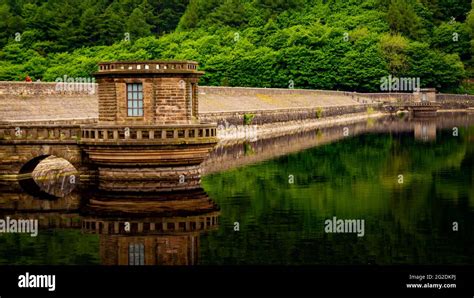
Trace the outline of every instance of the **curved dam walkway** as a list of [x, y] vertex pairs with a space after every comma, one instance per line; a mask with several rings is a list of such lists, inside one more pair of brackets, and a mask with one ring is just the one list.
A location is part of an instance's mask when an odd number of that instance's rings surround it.
[[[378, 117], [384, 115], [383, 105], [392, 102], [407, 102], [415, 100], [416, 94], [404, 93], [363, 93], [334, 91], [289, 89], [226, 87], [212, 87], [200, 86], [198, 95], [199, 105], [199, 119], [204, 122], [218, 122], [217, 135], [220, 139], [220, 145], [205, 164], [204, 173], [211, 173], [231, 167], [231, 159], [235, 159], [237, 164], [244, 161], [226, 154], [228, 161], [223, 163], [218, 153], [224, 147], [230, 147], [248, 140], [247, 135], [226, 134], [227, 138], [219, 135], [222, 130], [232, 131], [231, 126], [257, 126], [259, 140], [271, 139], [319, 128], [335, 130], [339, 133], [326, 134], [318, 139], [321, 143], [331, 142], [340, 138], [341, 125], [356, 125], [370, 117]], [[96, 84], [90, 85], [75, 84], [70, 88], [58, 88], [56, 83], [35, 82], [31, 83], [21, 82], [0, 82], [0, 124], [24, 126], [41, 124], [74, 126], [98, 122], [98, 88]], [[437, 94], [435, 99], [442, 109], [463, 110], [474, 107], [474, 96]], [[308, 144], [300, 147], [292, 145], [284, 150], [280, 145], [277, 151], [289, 152], [315, 145], [312, 137]], [[72, 162], [83, 174], [88, 171], [79, 167], [81, 157], [78, 153], [76, 158], [64, 157]], [[58, 152], [76, 153], [66, 144], [67, 150], [59, 150]], [[255, 162], [255, 157], [245, 157], [251, 162]], [[77, 158], [78, 165], [74, 164]]]
[[[232, 87], [212, 87], [200, 86], [199, 93], [199, 111], [200, 117], [209, 118], [233, 114], [238, 115], [242, 113], [262, 113], [263, 111], [284, 112], [289, 110], [355, 106], [377, 102], [377, 98], [366, 95], [349, 92], [311, 90], [295, 89], [246, 88]], [[57, 83], [35, 82], [31, 83], [21, 82], [0, 82], [0, 121], [16, 122], [27, 121], [66, 121], [74, 123], [93, 121], [98, 120], [98, 106], [97, 85], [94, 89], [82, 84], [76, 84], [69, 89], [65, 88], [57, 88]]]
[[[244, 124], [246, 114], [250, 123], [259, 125], [267, 123], [283, 122], [296, 120], [315, 119], [354, 113], [366, 112], [370, 106], [374, 109], [381, 108], [383, 103], [412, 101], [416, 95], [411, 93], [365, 93], [317, 90], [264, 88], [226, 87], [217, 87], [199, 86], [199, 118], [205, 121], [222, 122], [238, 125]], [[98, 89], [97, 84], [88, 85], [75, 83], [70, 87], [65, 87], [58, 88], [58, 84], [53, 82], [5, 82], [0, 82], [0, 123], [18, 122], [60, 124], [79, 124], [96, 122], [98, 118]], [[466, 95], [436, 94], [436, 101], [445, 109], [466, 109], [474, 106], [474, 96]]]
[[[205, 120], [225, 120], [231, 123], [243, 124], [245, 114], [252, 116], [252, 124], [259, 124], [301, 119], [304, 114], [310, 114], [314, 118], [319, 118], [364, 111], [369, 107], [378, 107], [387, 102], [401, 102], [412, 101], [416, 95], [412, 93], [364, 93], [336, 91], [297, 89], [231, 87], [217, 87], [199, 86], [199, 118]], [[96, 122], [99, 116], [98, 105], [97, 84], [90, 85], [78, 83], [71, 86], [58, 88], [58, 84], [53, 82], [5, 82], [0, 82], [0, 122], [37, 122], [55, 124], [76, 124]], [[465, 109], [474, 106], [474, 96], [470, 95], [442, 94], [436, 94], [436, 101], [445, 109]]]

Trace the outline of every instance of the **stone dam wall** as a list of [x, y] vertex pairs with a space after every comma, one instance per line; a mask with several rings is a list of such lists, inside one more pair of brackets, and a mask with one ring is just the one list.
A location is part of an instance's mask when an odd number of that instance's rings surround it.
[[299, 121], [329, 117], [342, 116], [342, 115], [358, 113], [366, 113], [380, 109], [381, 105], [377, 103], [372, 104], [364, 104], [340, 106], [332, 106], [321, 108], [297, 108], [287, 109], [265, 110], [238, 111], [232, 112], [214, 112], [200, 113], [200, 120], [208, 122], [215, 122], [219, 125], [240, 125], [245, 124], [260, 125], [270, 123], [276, 123], [292, 121]]
[[90, 121], [98, 118], [98, 102], [96, 94], [91, 93], [87, 88], [85, 84], [78, 86], [77, 90], [68, 91], [58, 90], [56, 83], [52, 83], [0, 82], [0, 121], [9, 121], [13, 120], [20, 121], [65, 121], [70, 122], [70, 120]]
[[[204, 121], [225, 122], [232, 124], [242, 124], [251, 116], [253, 124], [259, 124], [300, 120], [341, 115], [351, 113], [360, 113], [372, 109], [377, 110], [383, 102], [392, 101], [404, 101], [412, 99], [413, 94], [405, 93], [363, 93], [336, 91], [293, 89], [262, 88], [226, 87], [213, 87], [199, 86], [199, 115]], [[58, 84], [54, 82], [0, 82], [0, 122], [29, 122], [54, 124], [63, 123], [88, 123], [98, 121], [98, 111], [97, 84], [75, 84], [73, 89], [63, 88], [58, 88]], [[438, 94], [437, 99], [445, 109], [464, 109], [468, 107], [474, 107], [474, 96], [466, 95]]]

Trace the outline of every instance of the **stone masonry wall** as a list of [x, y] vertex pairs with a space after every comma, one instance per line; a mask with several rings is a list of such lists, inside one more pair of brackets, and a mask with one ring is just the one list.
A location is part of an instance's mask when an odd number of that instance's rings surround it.
[[116, 93], [115, 83], [113, 79], [102, 79], [97, 82], [100, 82], [100, 85], [98, 85], [99, 109], [99, 120], [105, 122], [114, 122], [117, 114], [117, 102], [115, 97]]
[[[381, 93], [366, 94], [362, 93], [333, 91], [313, 90], [226, 87], [211, 87], [199, 86], [199, 92], [195, 91], [194, 111], [198, 109], [198, 92], [200, 102], [199, 113], [203, 120], [224, 119], [235, 122], [241, 122], [245, 113], [255, 114], [254, 122], [266, 122], [272, 119], [279, 121], [313, 117], [318, 106], [322, 107], [324, 116], [352, 111], [356, 105], [360, 105], [359, 110], [366, 110], [365, 104], [387, 101], [408, 100], [412, 98], [413, 94]], [[47, 123], [64, 121], [75, 122], [97, 121], [100, 108], [103, 121], [114, 121], [117, 110], [113, 96], [117, 91], [113, 84], [101, 86], [104, 98], [104, 104], [98, 107], [98, 85], [90, 90], [80, 86], [75, 90], [57, 90], [57, 83], [37, 82], [0, 82], [0, 121], [18, 121]], [[186, 108], [188, 90], [179, 89], [178, 78], [169, 78], [162, 82], [154, 82], [152, 90], [160, 101], [169, 105], [158, 109], [159, 113], [154, 120], [169, 123], [175, 121], [190, 121], [189, 113], [184, 116], [176, 111], [182, 108]], [[467, 95], [437, 94], [437, 101], [441, 103], [444, 109], [463, 109], [469, 107], [474, 107], [474, 96]], [[220, 105], [220, 97], [228, 97], [230, 101], [234, 101], [238, 110], [228, 108], [224, 105]], [[279, 98], [282, 105], [273, 110], [266, 107], [272, 104], [271, 100]], [[248, 97], [250, 106], [238, 105], [241, 97]], [[305, 100], [300, 102], [296, 101], [298, 95], [305, 95]], [[197, 79], [189, 78], [189, 82], [197, 82]], [[162, 87], [166, 87], [165, 91], [160, 91]]]
[[74, 119], [79, 120], [89, 120], [98, 118], [98, 111], [96, 90], [89, 90], [84, 86], [79, 84], [76, 90], [64, 91], [57, 87], [57, 83], [15, 82], [0, 82], [0, 122], [5, 121], [52, 121], [50, 120], [58, 121]]
[[[115, 99], [117, 108], [116, 119], [116, 124], [152, 124], [154, 119], [153, 98], [153, 89], [154, 91], [153, 81], [148, 79], [125, 78], [123, 79], [115, 79]], [[143, 89], [143, 117], [132, 117], [128, 116], [127, 97], [127, 85], [132, 83], [142, 83]], [[99, 102], [101, 105], [100, 98], [99, 96]]]
[[436, 101], [441, 103], [443, 107], [443, 108], [448, 107], [451, 109], [465, 109], [470, 107], [474, 107], [474, 95], [470, 95], [450, 94], [437, 94], [436, 99]]
[[187, 106], [186, 85], [180, 82], [184, 79], [171, 77], [169, 78], [163, 78], [155, 79], [154, 83], [155, 97], [156, 101], [154, 106], [155, 110], [155, 123], [160, 123], [164, 124], [169, 123], [185, 123], [188, 119], [188, 114], [186, 110]]
[[360, 113], [369, 113], [381, 109], [381, 104], [377, 103], [372, 104], [365, 104], [317, 108], [285, 109], [271, 110], [262, 110], [235, 112], [210, 112], [200, 113], [200, 117], [201, 121], [211, 122], [215, 122], [219, 125], [244, 125], [246, 117], [250, 119], [248, 124], [259, 125], [270, 123], [274, 123], [292, 121], [299, 121], [318, 118], [339, 116], [347, 114]]

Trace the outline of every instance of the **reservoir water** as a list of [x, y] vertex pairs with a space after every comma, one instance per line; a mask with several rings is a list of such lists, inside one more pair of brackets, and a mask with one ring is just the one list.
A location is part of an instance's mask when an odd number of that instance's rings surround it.
[[[202, 189], [165, 195], [160, 194], [106, 193], [77, 189], [63, 198], [44, 200], [30, 196], [12, 182], [1, 184], [0, 217], [38, 219], [39, 231], [37, 238], [25, 233], [0, 233], [0, 264], [55, 264], [192, 265], [278, 264], [289, 265], [348, 264], [474, 264], [474, 114], [440, 113], [436, 119], [416, 119], [388, 117], [347, 125], [303, 131], [294, 134], [218, 147], [204, 166]], [[340, 219], [364, 220], [364, 234], [361, 238], [355, 233], [326, 233], [325, 220]]]

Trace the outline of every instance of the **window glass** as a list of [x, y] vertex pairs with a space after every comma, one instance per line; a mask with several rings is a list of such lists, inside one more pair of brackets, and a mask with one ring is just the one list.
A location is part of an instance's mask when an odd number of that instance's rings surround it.
[[132, 84], [127, 84], [127, 116], [132, 117], [142, 117], [144, 113], [143, 108], [143, 87], [141, 83], [130, 83]]

